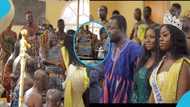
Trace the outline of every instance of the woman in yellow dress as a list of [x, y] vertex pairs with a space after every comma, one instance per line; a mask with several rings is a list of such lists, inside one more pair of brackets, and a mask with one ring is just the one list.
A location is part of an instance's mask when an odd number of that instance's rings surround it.
[[187, 46], [186, 42], [185, 35], [179, 28], [179, 27], [171, 25], [172, 24], [165, 24], [161, 26], [160, 35], [160, 44], [159, 44], [161, 51], [163, 51], [165, 55], [158, 65], [153, 71], [150, 78], [150, 84], [152, 88], [151, 96], [150, 97], [149, 101], [152, 103], [177, 103], [177, 102], [183, 94], [189, 90], [190, 90], [190, 77], [190, 61], [187, 57], [188, 55]]
[[70, 64], [67, 70], [67, 75], [64, 85], [65, 85], [64, 96], [64, 107], [85, 107], [85, 105], [82, 97], [84, 93], [89, 86], [89, 77], [88, 79], [86, 68], [78, 65], [76, 66], [72, 64]]

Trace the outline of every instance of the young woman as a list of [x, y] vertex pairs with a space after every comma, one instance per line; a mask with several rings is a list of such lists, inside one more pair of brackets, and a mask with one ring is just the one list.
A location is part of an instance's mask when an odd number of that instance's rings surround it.
[[148, 82], [150, 75], [153, 69], [156, 64], [157, 63], [158, 63], [160, 58], [159, 57], [158, 50], [159, 52], [159, 46], [156, 44], [159, 44], [159, 29], [151, 28], [147, 28], [145, 32], [145, 38], [143, 48], [144, 46], [144, 53], [140, 59], [137, 66], [135, 75], [134, 76], [134, 88], [131, 101], [133, 102], [131, 103], [145, 103], [147, 102], [150, 95], [150, 86]]
[[190, 89], [190, 63], [189, 59], [187, 59], [188, 54], [187, 49], [187, 47], [185, 35], [181, 30], [174, 26], [169, 24], [165, 24], [161, 26], [160, 35], [160, 44], [159, 44], [161, 51], [165, 52], [164, 53], [164, 56], [157, 66], [153, 71], [150, 77], [150, 84], [152, 88], [152, 92], [150, 98], [150, 102], [161, 103], [176, 103], [182, 95]]

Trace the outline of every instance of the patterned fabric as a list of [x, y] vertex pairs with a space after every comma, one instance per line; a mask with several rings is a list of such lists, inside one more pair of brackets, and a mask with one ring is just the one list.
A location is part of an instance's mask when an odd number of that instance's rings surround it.
[[[49, 84], [49, 89], [55, 88], [61, 90], [63, 90], [62, 84], [64, 80], [60, 77], [57, 75], [60, 75], [64, 70], [63, 68], [55, 65], [47, 65], [46, 64], [45, 69], [49, 74], [54, 73], [52, 74], [56, 74], [56, 76], [50, 76], [49, 78], [49, 82], [48, 86]], [[55, 46], [48, 50], [47, 59], [48, 60], [52, 61], [53, 62], [62, 62], [61, 58], [62, 58], [60, 47], [58, 45], [56, 46]]]
[[2, 33], [2, 41], [1, 41], [4, 47], [5, 49], [6, 47], [6, 51], [9, 53], [7, 54], [11, 54], [13, 50], [15, 42], [16, 42], [16, 33], [12, 31], [6, 31]]
[[12, 64], [8, 63], [9, 64], [5, 64], [3, 75], [3, 80], [2, 78], [3, 82], [3, 85], [6, 90], [5, 93], [6, 91], [6, 97], [9, 102], [10, 98], [9, 100], [10, 96], [9, 98], [10, 94], [11, 86], [11, 77], [10, 76], [12, 72]]
[[134, 83], [133, 94], [131, 100], [132, 103], [147, 103], [148, 100], [150, 95], [150, 88], [149, 84], [147, 80], [149, 79], [147, 79], [148, 77], [148, 72], [147, 68], [143, 67], [140, 69], [138, 69], [140, 70], [136, 72], [134, 76]]
[[38, 26], [37, 25], [33, 23], [33, 24], [29, 26], [27, 25], [24, 26], [23, 29], [26, 29], [28, 33], [27, 41], [28, 41], [30, 45], [31, 43], [31, 49], [30, 47], [27, 51], [29, 52], [27, 52], [29, 55], [35, 57], [33, 56], [38, 56], [39, 52], [38, 54], [39, 50], [40, 42], [40, 37], [36, 36], [36, 34], [38, 30]]
[[[59, 46], [56, 46], [52, 47], [52, 48], [48, 50], [47, 60], [49, 60], [53, 62], [61, 62], [62, 54], [61, 56], [61, 51]], [[63, 72], [63, 69], [61, 67], [53, 65], [48, 65], [47, 67], [46, 65], [46, 70], [49, 71], [54, 71], [55, 73], [59, 73]]]
[[30, 45], [31, 43], [31, 48], [28, 49], [27, 52], [29, 55], [33, 57], [38, 56], [39, 52], [40, 42], [39, 43], [40, 39], [41, 38], [34, 36], [29, 38], [31, 38], [29, 41]]
[[14, 45], [16, 41], [16, 33], [10, 30], [11, 31], [7, 30], [8, 31], [4, 31], [1, 36], [0, 38], [0, 42], [2, 49], [1, 55], [2, 53], [1, 57], [1, 61], [2, 59], [4, 64], [5, 64], [12, 52], [14, 48]]
[[49, 89], [60, 89], [58, 90], [63, 91], [62, 82], [63, 84], [64, 80], [58, 77], [49, 77], [48, 88]]
[[82, 35], [79, 39], [78, 43], [79, 41], [78, 46], [78, 54], [81, 56], [92, 56], [92, 41], [89, 36], [86, 36]]
[[12, 99], [11, 106], [9, 107], [18, 107], [19, 99], [19, 85], [17, 85], [14, 90], [14, 91], [12, 95]]
[[108, 57], [108, 58], [105, 62], [104, 70], [105, 72], [104, 86], [103, 93], [103, 103], [128, 103], [129, 101], [129, 97], [130, 97], [132, 92], [133, 76], [134, 69], [137, 58], [138, 57], [140, 56], [141, 51], [141, 47], [137, 44], [131, 41], [126, 41], [123, 46], [121, 50], [116, 50], [119, 53], [115, 52], [115, 48], [114, 44], [111, 45], [111, 52]]
[[100, 103], [101, 101], [102, 89], [100, 81], [103, 80], [104, 76], [103, 69], [103, 64], [101, 64], [95, 67], [89, 68], [88, 69], [90, 81], [89, 93], [89, 97], [90, 103]]
[[60, 62], [61, 55], [60, 48], [59, 46], [55, 46], [50, 49], [49, 50], [47, 58], [49, 60], [56, 61], [54, 62], [59, 61]]

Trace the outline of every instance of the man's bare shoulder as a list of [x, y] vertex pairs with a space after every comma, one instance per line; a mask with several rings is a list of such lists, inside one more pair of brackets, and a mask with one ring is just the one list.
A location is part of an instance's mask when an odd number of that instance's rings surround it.
[[39, 93], [34, 92], [31, 94], [31, 98], [38, 99], [42, 99], [42, 95]]
[[30, 97], [29, 97], [27, 102], [25, 103], [30, 107], [37, 107], [34, 105], [39, 104], [43, 103], [42, 102], [42, 98], [41, 94], [34, 92], [35, 93], [31, 93]]
[[29, 102], [33, 102], [37, 101], [42, 100], [42, 98], [41, 94], [36, 92], [32, 92], [29, 94], [28, 95], [29, 89], [27, 92], [26, 90], [25, 99], [27, 97], [29, 98], [24, 100], [27, 100]]

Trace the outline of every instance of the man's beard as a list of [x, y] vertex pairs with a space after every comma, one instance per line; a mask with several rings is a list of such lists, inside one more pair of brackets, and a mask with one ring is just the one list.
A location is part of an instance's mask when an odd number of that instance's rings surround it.
[[110, 42], [115, 43], [119, 42], [120, 41], [120, 37], [119, 37], [115, 35], [114, 36], [113, 38], [111, 35], [111, 39]]
[[100, 15], [100, 19], [102, 20], [106, 20], [106, 15]]

